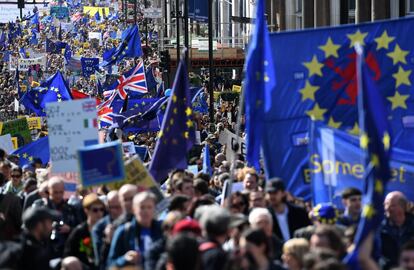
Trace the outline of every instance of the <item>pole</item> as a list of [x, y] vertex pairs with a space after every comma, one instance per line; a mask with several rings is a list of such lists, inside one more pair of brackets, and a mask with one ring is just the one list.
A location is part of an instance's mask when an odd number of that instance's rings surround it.
[[24, 9], [20, 8], [20, 17], [21, 21], [23, 17], [23, 10]]
[[180, 16], [179, 5], [179, 0], [176, 0], [176, 8], [175, 12], [176, 18], [176, 39], [177, 53], [176, 60], [177, 66], [178, 68], [179, 59], [181, 54], [180, 49], [180, 27], [179, 20]]
[[[145, 32], [146, 38], [145, 37], [146, 44], [147, 49], [148, 47], [148, 19], [146, 18], [144, 19], [145, 25]], [[144, 0], [144, 6], [145, 8], [149, 7], [147, 5], [147, 0]]]
[[168, 15], [167, 6], [167, 0], [164, 0], [164, 25], [165, 23], [164, 36], [167, 37], [168, 35], [168, 30], [167, 26], [168, 22], [168, 18], [167, 13]]
[[185, 62], [187, 66], [187, 70], [189, 71], [190, 70], [189, 53], [190, 48], [189, 47], [189, 36], [188, 13], [188, 0], [184, 0], [184, 22], [184, 43], [186, 48], [185, 53]]
[[209, 16], [208, 23], [208, 39], [209, 61], [209, 97], [210, 102], [209, 106], [210, 108], [209, 113], [210, 119], [210, 123], [214, 123], [214, 91], [213, 86], [214, 88], [213, 81], [214, 76], [213, 63], [213, 11], [213, 0], [208, 0], [209, 7], [208, 10], [208, 18]]
[[134, 0], [134, 20], [135, 26], [137, 23], [137, 1], [139, 0]]

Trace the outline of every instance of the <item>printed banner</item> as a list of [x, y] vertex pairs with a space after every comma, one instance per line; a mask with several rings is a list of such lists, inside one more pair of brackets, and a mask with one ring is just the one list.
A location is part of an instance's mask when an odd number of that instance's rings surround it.
[[68, 7], [67, 7], [54, 6], [50, 8], [50, 15], [55, 17], [59, 19], [69, 18], [69, 11]]
[[18, 66], [19, 71], [28, 71], [31, 66], [40, 65], [40, 66], [42, 70], [46, 70], [47, 64], [47, 59], [46, 55], [43, 55], [43, 56], [35, 58], [30, 58], [26, 59], [13, 57], [11, 55], [9, 65], [9, 70], [12, 71], [16, 70], [17, 66]]
[[31, 134], [28, 125], [26, 118], [21, 118], [23, 119], [18, 119], [0, 123], [1, 136], [2, 135], [10, 134], [11, 136], [16, 138], [17, 143], [18, 147], [22, 147], [22, 146], [31, 142], [32, 142]]

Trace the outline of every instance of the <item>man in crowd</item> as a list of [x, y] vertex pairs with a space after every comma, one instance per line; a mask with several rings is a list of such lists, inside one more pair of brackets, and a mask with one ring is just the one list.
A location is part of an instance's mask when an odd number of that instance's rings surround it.
[[345, 209], [343, 216], [339, 219], [338, 223], [347, 226], [358, 224], [360, 218], [361, 210], [361, 201], [362, 193], [359, 189], [352, 187], [345, 189], [342, 193], [342, 203]]

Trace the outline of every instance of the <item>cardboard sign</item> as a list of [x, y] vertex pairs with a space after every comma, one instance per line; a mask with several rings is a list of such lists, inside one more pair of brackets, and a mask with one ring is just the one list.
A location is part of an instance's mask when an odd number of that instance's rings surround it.
[[41, 117], [31, 117], [27, 118], [27, 120], [28, 125], [29, 129], [30, 130], [34, 130], [39, 129], [40, 131], [41, 127]]
[[16, 137], [18, 147], [20, 147], [31, 142], [32, 142], [31, 134], [28, 125], [26, 118], [23, 118], [0, 123], [1, 136], [2, 135], [10, 134], [12, 137]]
[[12, 141], [12, 138], [10, 134], [5, 135], [1, 136], [0, 137], [0, 149], [2, 149], [8, 154], [10, 154], [14, 149]]
[[137, 156], [136, 156], [129, 160], [125, 164], [125, 179], [122, 181], [107, 185], [111, 189], [118, 189], [124, 184], [128, 183], [136, 185], [140, 188], [152, 191], [157, 197], [157, 201], [160, 202], [164, 199], [164, 196], [160, 190], [158, 185], [155, 181], [152, 176], [147, 170]]
[[124, 142], [123, 144], [122, 142], [122, 147], [124, 154], [128, 154], [132, 155], [136, 153], [135, 147], [133, 142]]
[[233, 85], [232, 87], [232, 91], [235, 92], [236, 92], [240, 93], [242, 88], [241, 86], [237, 85]]
[[123, 156], [121, 144], [118, 142], [111, 142], [109, 143], [101, 144], [85, 147], [78, 150], [80, 173], [81, 179], [83, 186], [94, 186], [122, 180], [125, 178], [125, 173], [123, 161]]
[[[246, 143], [244, 139], [231, 132], [227, 129], [223, 129], [225, 130], [221, 132], [219, 136], [219, 143], [223, 145], [226, 145], [226, 159], [231, 162], [234, 158], [235, 153], [239, 154], [246, 155]], [[237, 146], [237, 140], [239, 140], [239, 147], [235, 147]]]
[[18, 142], [17, 137], [12, 137], [11, 140], [13, 145], [13, 149], [15, 150], [19, 148], [18, 146]]
[[52, 172], [56, 173], [71, 172], [79, 172], [77, 153], [77, 149], [99, 143], [98, 142], [96, 99], [82, 99], [80, 100], [73, 100], [62, 102], [46, 103], [46, 111], [49, 134], [49, 139], [50, 155], [52, 163]]
[[28, 71], [31, 66], [39, 65], [42, 69], [42, 70], [46, 70], [47, 62], [47, 60], [46, 55], [45, 55], [35, 58], [21, 59], [23, 58], [10, 57], [9, 68], [10, 71], [14, 71], [18, 66], [19, 71]]

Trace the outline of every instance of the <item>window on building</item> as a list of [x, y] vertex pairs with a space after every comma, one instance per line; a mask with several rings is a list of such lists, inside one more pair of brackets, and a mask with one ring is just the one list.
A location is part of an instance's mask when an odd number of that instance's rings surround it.
[[408, 14], [413, 15], [414, 15], [414, 0], [407, 0], [407, 8]]
[[356, 4], [356, 0], [348, 0], [348, 23], [352, 24], [355, 23], [355, 14]]
[[296, 23], [295, 21], [296, 29], [301, 29], [302, 27], [302, 18], [303, 20], [302, 13], [302, 0], [296, 0], [295, 7]]

